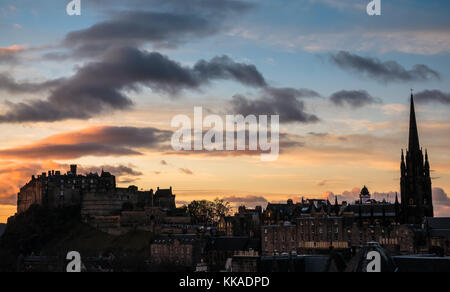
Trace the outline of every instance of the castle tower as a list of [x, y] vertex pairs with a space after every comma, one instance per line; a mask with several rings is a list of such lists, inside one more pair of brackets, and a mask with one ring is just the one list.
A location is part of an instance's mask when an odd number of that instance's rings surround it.
[[425, 162], [422, 149], [420, 147], [415, 111], [414, 98], [412, 93], [411, 96], [410, 122], [409, 137], [409, 148], [406, 153], [406, 160], [402, 149], [401, 166], [401, 203], [402, 223], [411, 224], [421, 224], [425, 217], [434, 217], [432, 198], [432, 193], [430, 173], [430, 167], [428, 159], [428, 154], [426, 151]]

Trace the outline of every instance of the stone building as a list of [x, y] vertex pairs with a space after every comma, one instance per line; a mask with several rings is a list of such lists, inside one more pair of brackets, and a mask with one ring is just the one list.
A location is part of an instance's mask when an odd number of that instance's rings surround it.
[[[273, 223], [262, 227], [261, 245], [263, 255], [286, 255], [300, 253], [327, 253], [331, 246], [335, 249], [343, 249], [356, 248], [373, 241], [380, 242], [384, 247], [394, 251], [400, 250], [400, 241], [398, 232], [400, 216], [399, 210], [400, 206], [396, 199], [396, 203], [378, 202], [372, 199], [369, 190], [365, 187], [361, 191], [360, 199], [353, 204], [346, 203], [338, 204], [337, 198], [333, 205], [327, 200], [304, 200], [300, 203], [294, 204], [290, 201], [285, 204], [270, 205], [264, 214], [268, 217], [263, 220]], [[286, 220], [281, 222], [277, 219], [282, 218]]]
[[270, 225], [264, 226], [262, 232], [261, 249], [263, 255], [288, 254], [292, 253], [297, 251], [298, 243], [297, 234], [297, 230], [296, 225], [287, 222], [279, 225]]
[[260, 234], [262, 222], [262, 207], [258, 206], [254, 209], [249, 209], [244, 206], [240, 206], [237, 213], [233, 216], [226, 216], [221, 218], [218, 225], [218, 232], [223, 235], [228, 236], [247, 236], [253, 238], [260, 238]]
[[157, 206], [166, 211], [172, 210], [176, 208], [175, 197], [172, 192], [172, 187], [169, 188], [171, 189], [161, 189], [158, 187], [156, 192], [154, 196], [152, 197], [153, 199], [152, 206]]
[[428, 242], [427, 243], [430, 250], [435, 252], [443, 256], [450, 256], [450, 218], [426, 218], [424, 225], [424, 229], [427, 235]]
[[181, 266], [193, 269], [196, 264], [200, 262], [200, 258], [203, 251], [202, 240], [195, 234], [186, 234], [176, 235], [170, 234], [172, 235], [161, 235], [152, 242], [150, 246], [150, 256], [152, 263], [157, 265], [161, 264]]

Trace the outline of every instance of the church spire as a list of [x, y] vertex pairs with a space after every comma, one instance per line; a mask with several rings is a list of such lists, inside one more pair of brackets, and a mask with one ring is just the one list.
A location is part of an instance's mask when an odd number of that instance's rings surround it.
[[428, 152], [426, 149], [425, 156], [425, 163], [424, 167], [425, 173], [427, 176], [430, 176], [430, 165], [428, 156]]
[[416, 118], [413, 92], [411, 92], [411, 104], [409, 138], [409, 148], [406, 157], [406, 163], [402, 162], [404, 158], [402, 154], [401, 175], [401, 219], [402, 223], [413, 224], [421, 224], [425, 217], [433, 217], [434, 213], [432, 201], [432, 183], [430, 175], [430, 168], [428, 158], [428, 152], [425, 153], [425, 163], [423, 153], [420, 147], [417, 123]]
[[418, 131], [416, 119], [415, 110], [414, 99], [413, 92], [411, 92], [411, 100], [410, 119], [410, 123], [409, 144], [409, 152], [412, 153], [417, 152], [415, 151], [420, 151], [420, 147]]

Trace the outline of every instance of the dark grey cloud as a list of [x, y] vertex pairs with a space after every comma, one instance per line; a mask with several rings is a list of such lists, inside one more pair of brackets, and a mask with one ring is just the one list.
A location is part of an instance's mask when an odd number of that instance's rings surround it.
[[142, 155], [139, 149], [148, 149], [156, 151], [161, 150], [167, 150], [170, 146], [170, 140], [173, 133], [170, 131], [166, 131], [153, 128], [113, 127], [99, 127], [77, 132], [70, 132], [49, 137], [45, 139], [29, 145], [0, 150], [0, 158], [5, 159], [38, 159], [42, 160], [55, 159], [76, 159], [81, 157], [92, 156], [102, 157], [107, 156], [119, 156]]
[[40, 91], [49, 90], [56, 87], [60, 85], [64, 82], [64, 79], [56, 79], [38, 83], [26, 82], [19, 82], [15, 80], [10, 76], [6, 74], [0, 74], [0, 89], [9, 93], [15, 94], [28, 93], [35, 93]]
[[348, 105], [354, 108], [360, 108], [366, 106], [366, 105], [377, 104], [381, 103], [381, 100], [370, 95], [367, 91], [363, 90], [355, 90], [351, 91], [343, 90], [333, 94], [330, 98], [331, 102], [337, 106], [341, 106]]
[[408, 70], [395, 61], [389, 61], [383, 62], [376, 58], [358, 56], [345, 51], [340, 51], [340, 52], [331, 56], [331, 61], [342, 69], [357, 73], [384, 83], [397, 82], [440, 80], [441, 76], [440, 73], [432, 69], [425, 65], [421, 64], [414, 65], [412, 69]]
[[112, 19], [95, 24], [89, 28], [82, 30], [68, 33], [64, 41], [64, 45], [75, 50], [75, 55], [92, 57], [103, 53], [105, 48], [127, 46], [140, 46], [145, 43], [150, 42], [156, 47], [174, 47], [186, 41], [193, 40], [215, 34], [219, 31], [220, 23], [211, 19], [207, 19], [199, 15], [178, 14], [153, 12], [125, 12], [117, 15]]
[[314, 123], [319, 121], [318, 117], [312, 114], [307, 113], [304, 101], [300, 100], [300, 98], [307, 97], [316, 97], [320, 95], [314, 91], [306, 89], [276, 88], [269, 88], [265, 89], [261, 98], [255, 99], [250, 99], [242, 95], [235, 95], [231, 102], [231, 107], [234, 112], [245, 116], [252, 115], [280, 115], [280, 122], [287, 123], [291, 123], [295, 122], [302, 123]]
[[268, 85], [262, 75], [254, 65], [239, 63], [234, 62], [229, 56], [221, 56], [219, 57], [215, 57], [210, 61], [201, 60], [193, 67], [194, 74], [197, 75], [200, 80], [223, 79], [234, 80], [246, 85], [256, 87], [263, 87]]
[[[194, 42], [199, 39], [215, 35], [227, 28], [231, 19], [239, 16], [253, 8], [256, 4], [234, 0], [185, 0], [181, 1], [167, 0], [134, 0], [125, 2], [109, 0], [106, 12], [105, 10], [106, 20], [95, 24], [88, 28], [68, 33], [63, 42], [63, 46], [69, 49], [70, 53], [53, 52], [46, 55], [46, 59], [53, 59], [57, 60], [70, 57], [94, 57], [103, 54], [105, 48], [129, 46], [138, 47], [148, 43], [156, 47], [174, 47], [187, 42]], [[104, 1], [93, 1], [100, 7], [105, 6]]]
[[431, 103], [436, 103], [446, 105], [450, 105], [450, 93], [443, 92], [439, 90], [425, 90], [415, 94], [415, 98], [416, 102], [424, 104]]
[[[265, 87], [267, 82], [255, 66], [235, 62], [227, 56], [216, 57], [209, 61], [201, 60], [192, 67], [186, 67], [158, 53], [142, 51], [134, 48], [122, 48], [109, 51], [101, 61], [89, 63], [77, 71], [75, 75], [64, 80], [60, 79], [51, 83], [34, 84], [35, 87], [47, 87], [57, 85], [46, 100], [35, 100], [27, 102], [15, 103], [7, 102], [8, 111], [0, 117], [0, 122], [33, 122], [42, 121], [49, 122], [70, 119], [86, 119], [113, 110], [121, 110], [130, 108], [134, 103], [123, 93], [128, 90], [138, 91], [141, 86], [148, 87], [157, 92], [166, 93], [173, 97], [185, 89], [197, 90], [215, 80], [232, 80], [252, 87]], [[30, 87], [30, 85], [16, 84], [16, 88]]]

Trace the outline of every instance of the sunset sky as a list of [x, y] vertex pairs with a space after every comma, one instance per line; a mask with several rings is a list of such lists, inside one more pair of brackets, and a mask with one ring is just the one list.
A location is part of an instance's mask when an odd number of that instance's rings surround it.
[[[382, 16], [367, 16], [366, 11], [367, 0], [132, 0], [82, 0], [82, 16], [67, 16], [66, 11], [67, 0], [2, 0], [0, 8], [0, 223], [15, 213], [17, 192], [33, 175], [52, 169], [66, 171], [69, 164], [78, 164], [83, 172], [106, 170], [116, 175], [120, 186], [136, 185], [144, 189], [173, 186], [179, 204], [195, 199], [225, 198], [234, 205], [244, 204], [251, 206], [302, 198], [333, 198], [337, 194], [340, 200], [354, 200], [364, 184], [378, 198], [394, 199], [400, 184], [400, 153], [408, 144], [409, 100], [411, 87], [415, 93], [421, 146], [428, 149], [432, 170], [436, 216], [450, 216], [450, 92], [450, 2], [443, 0], [382, 0]], [[248, 152], [176, 152], [170, 146], [172, 117], [181, 114], [192, 116], [195, 106], [202, 106], [206, 113], [225, 114], [278, 114], [281, 122], [281, 154], [276, 162], [261, 162], [259, 154]]]

